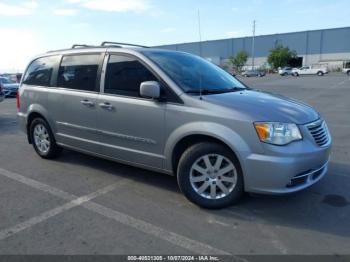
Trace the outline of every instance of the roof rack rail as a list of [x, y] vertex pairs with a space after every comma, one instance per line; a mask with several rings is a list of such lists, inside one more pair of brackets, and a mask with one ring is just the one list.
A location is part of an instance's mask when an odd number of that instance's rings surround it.
[[101, 46], [106, 46], [110, 45], [115, 46], [121, 48], [124, 46], [138, 47], [143, 48], [148, 48], [150, 47], [140, 45], [125, 43], [113, 42], [105, 41], [101, 43]]
[[95, 46], [83, 44], [75, 44], [71, 47], [72, 49], [79, 48], [84, 48], [95, 47]]

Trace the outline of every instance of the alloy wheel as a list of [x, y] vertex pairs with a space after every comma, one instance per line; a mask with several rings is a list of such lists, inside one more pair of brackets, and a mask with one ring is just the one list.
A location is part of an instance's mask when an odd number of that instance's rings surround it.
[[221, 155], [217, 154], [208, 154], [201, 157], [195, 161], [191, 168], [190, 173], [190, 182], [192, 187], [196, 193], [205, 198], [210, 199], [220, 199], [225, 197], [229, 195], [234, 189], [237, 183], [237, 171], [232, 161], [225, 157]]
[[41, 153], [45, 154], [49, 152], [51, 143], [50, 140], [49, 134], [47, 130], [44, 125], [40, 124], [37, 124], [34, 129], [33, 135], [34, 137], [34, 141], [37, 148]]

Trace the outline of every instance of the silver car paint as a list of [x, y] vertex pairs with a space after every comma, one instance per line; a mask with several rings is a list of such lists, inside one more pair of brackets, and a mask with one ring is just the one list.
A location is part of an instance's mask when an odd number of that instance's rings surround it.
[[[21, 105], [18, 115], [23, 130], [27, 132], [27, 120], [29, 115], [34, 112], [41, 114], [49, 122], [59, 145], [90, 154], [173, 175], [172, 157], [175, 146], [182, 139], [191, 135], [206, 135], [220, 140], [233, 150], [240, 162], [244, 176], [245, 190], [251, 192], [274, 193], [287, 193], [302, 189], [316, 182], [326, 174], [331, 141], [324, 147], [317, 146], [305, 125], [320, 118], [316, 111], [303, 103], [260, 92], [249, 90], [218, 95], [203, 96], [203, 99], [185, 94], [158, 66], [137, 50], [114, 48], [98, 49], [68, 50], [45, 55], [58, 55], [80, 53], [106, 52], [110, 54], [128, 54], [138, 57], [160, 76], [183, 102], [182, 104], [158, 102], [152, 99], [133, 98], [116, 95], [104, 94], [104, 78], [108, 56], [104, 60], [99, 93], [74, 91], [62, 88], [49, 88], [27, 86], [22, 84], [20, 89]], [[298, 124], [304, 139], [282, 147], [270, 145], [260, 142], [253, 125], [254, 121], [274, 121]], [[285, 186], [293, 176], [306, 171], [320, 168], [324, 166], [323, 173], [318, 179], [301, 186], [290, 189]], [[86, 106], [80, 102], [89, 100], [94, 105]]]

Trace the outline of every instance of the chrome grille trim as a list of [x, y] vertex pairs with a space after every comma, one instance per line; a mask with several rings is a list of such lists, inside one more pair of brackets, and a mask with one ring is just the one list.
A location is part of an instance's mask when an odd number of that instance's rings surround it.
[[307, 125], [306, 126], [312, 136], [313, 137], [316, 144], [321, 147], [326, 146], [330, 140], [329, 132], [326, 124], [324, 120], [321, 119]]

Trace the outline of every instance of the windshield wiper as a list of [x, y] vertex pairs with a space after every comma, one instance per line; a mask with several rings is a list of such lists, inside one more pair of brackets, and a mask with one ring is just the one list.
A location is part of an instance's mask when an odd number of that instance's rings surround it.
[[185, 93], [192, 94], [198, 94], [202, 93], [203, 95], [212, 94], [219, 94], [233, 92], [244, 90], [245, 90], [245, 88], [239, 87], [232, 87], [234, 88], [224, 89], [207, 89], [197, 90], [199, 89], [193, 90], [189, 90], [185, 91]]

